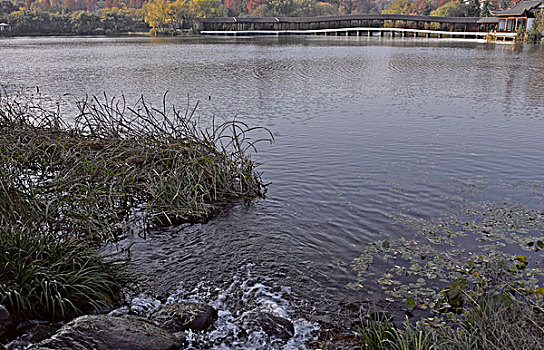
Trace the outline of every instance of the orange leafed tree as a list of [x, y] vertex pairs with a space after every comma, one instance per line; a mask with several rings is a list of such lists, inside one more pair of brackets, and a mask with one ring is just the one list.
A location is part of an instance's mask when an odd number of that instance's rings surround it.
[[225, 3], [225, 7], [231, 10], [232, 10], [233, 13], [238, 14], [242, 13], [247, 7], [247, 3], [243, 0], [226, 0]]
[[252, 14], [254, 10], [260, 6], [265, 4], [269, 2], [269, 0], [250, 0], [247, 6], [248, 12], [250, 14]]

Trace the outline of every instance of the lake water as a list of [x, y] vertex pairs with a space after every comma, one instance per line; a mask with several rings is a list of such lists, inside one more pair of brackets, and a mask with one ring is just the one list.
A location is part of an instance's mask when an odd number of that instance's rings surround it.
[[[544, 46], [521, 46], [417, 39], [343, 38], [89, 38], [0, 38], [0, 83], [8, 89], [39, 86], [41, 94], [66, 101], [94, 94], [123, 95], [132, 102], [142, 95], [151, 103], [159, 103], [166, 91], [169, 103], [181, 107], [198, 102], [201, 118], [238, 119], [255, 126], [267, 126], [275, 136], [275, 144], [262, 143], [255, 157], [266, 182], [270, 182], [266, 200], [237, 204], [207, 223], [157, 232], [146, 239], [127, 239], [121, 246], [132, 244], [133, 268], [145, 282], [146, 295], [142, 300], [152, 303], [173, 297], [204, 300], [224, 309], [224, 325], [235, 323], [238, 314], [249, 309], [268, 309], [297, 321], [298, 342], [320, 321], [341, 321], [348, 305], [357, 300], [385, 298], [376, 280], [354, 289], [358, 279], [353, 262], [370, 245], [379, 240], [420, 239], [417, 228], [409, 222], [430, 222], [466, 207], [511, 205], [532, 212], [541, 210], [544, 179]], [[377, 275], [387, 269], [387, 263], [377, 262], [368, 269]], [[232, 329], [214, 337], [232, 337]], [[214, 346], [237, 347], [218, 340]], [[468, 252], [474, 243], [465, 243]]]

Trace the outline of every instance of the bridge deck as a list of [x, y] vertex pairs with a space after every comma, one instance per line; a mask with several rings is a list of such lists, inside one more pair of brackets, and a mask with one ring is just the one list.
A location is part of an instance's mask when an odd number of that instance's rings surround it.
[[[420, 35], [429, 36], [466, 38], [485, 39], [488, 34], [487, 32], [459, 31], [447, 31], [403, 28], [390, 28], [368, 27], [351, 27], [349, 28], [319, 29], [307, 30], [207, 30], [201, 31], [201, 34], [208, 35], [230, 35], [239, 36], [262, 35], [351, 35], [372, 35], [372, 33], [377, 33], [381, 35], [385, 33], [389, 33], [394, 36], [397, 33], [403, 36], [409, 33], [419, 36]], [[498, 39], [513, 39], [517, 35], [514, 33], [493, 33]]]
[[290, 34], [315, 34], [358, 33], [362, 31], [382, 32], [399, 33], [403, 35], [407, 33], [420, 33], [424, 35], [471, 36], [484, 37], [487, 33], [496, 29], [499, 18], [418, 16], [391, 14], [357, 14], [350, 15], [323, 17], [266, 17], [262, 18], [240, 17], [206, 18], [200, 20], [200, 29], [203, 34], [224, 34], [244, 35], [271, 34], [275, 35]]

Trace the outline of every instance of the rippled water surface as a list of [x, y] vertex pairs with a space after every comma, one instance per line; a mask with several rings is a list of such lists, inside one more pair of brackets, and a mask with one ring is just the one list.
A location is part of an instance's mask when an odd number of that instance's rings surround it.
[[267, 288], [279, 288], [293, 317], [331, 314], [344, 301], [367, 298], [376, 287], [372, 283], [361, 290], [346, 288], [355, 278], [349, 263], [371, 243], [383, 239], [393, 240], [414, 235], [414, 229], [391, 218], [400, 216], [415, 220], [427, 220], [457, 210], [461, 204], [513, 202], [530, 209], [541, 209], [544, 180], [544, 51], [542, 46], [518, 46], [418, 40], [391, 41], [374, 38], [339, 38], [328, 40], [315, 38], [205, 39], [103, 38], [0, 38], [0, 83], [9, 88], [39, 86], [43, 94], [68, 100], [91, 94], [125, 95], [130, 102], [142, 95], [157, 104], [168, 90], [169, 102], [182, 107], [200, 101], [199, 112], [202, 117], [237, 118], [253, 125], [267, 126], [275, 135], [275, 145], [261, 144], [256, 158], [269, 186], [266, 200], [237, 204], [208, 223], [154, 233], [151, 238], [130, 240], [134, 267], [155, 293], [167, 295], [180, 288], [217, 288], [216, 297], [248, 273]]

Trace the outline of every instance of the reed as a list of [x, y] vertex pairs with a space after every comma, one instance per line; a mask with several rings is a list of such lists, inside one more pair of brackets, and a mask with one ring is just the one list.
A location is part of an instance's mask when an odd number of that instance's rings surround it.
[[[265, 128], [252, 128], [240, 121], [235, 120], [200, 128], [195, 117], [196, 106], [182, 111], [166, 105], [166, 94], [160, 107], [153, 107], [142, 98], [130, 107], [124, 98], [93, 97], [77, 102], [75, 116], [62, 115], [59, 108], [38, 96], [0, 94], [0, 248], [0, 301], [19, 321], [30, 318], [63, 319], [109, 307], [122, 298], [122, 291], [132, 280], [124, 260], [108, 260], [98, 253], [96, 247], [105, 242], [118, 240], [122, 234], [151, 227], [204, 220], [231, 201], [264, 197], [266, 188], [249, 154], [261, 140], [272, 141], [272, 135]], [[263, 139], [251, 139], [249, 135], [263, 134]]]
[[[153, 107], [142, 98], [130, 107], [123, 98], [109, 98], [105, 95], [86, 99], [77, 103], [78, 113], [70, 124], [58, 109], [44, 108], [38, 103], [19, 101], [20, 97], [4, 96], [0, 97], [0, 215], [11, 222], [39, 222], [43, 230], [89, 238], [96, 241], [115, 240], [120, 233], [141, 226], [167, 225], [206, 219], [225, 204], [235, 200], [264, 197], [265, 187], [248, 152], [255, 151], [255, 144], [263, 140], [272, 141], [272, 134], [266, 128], [252, 128], [240, 121], [235, 120], [218, 124], [212, 122], [209, 128], [200, 128], [194, 116], [196, 106], [182, 111], [166, 105], [166, 94], [160, 107]], [[262, 134], [263, 138], [251, 139], [249, 135]]]

